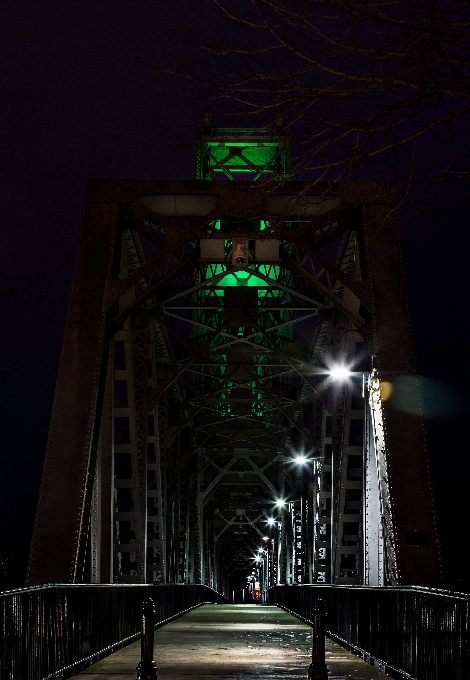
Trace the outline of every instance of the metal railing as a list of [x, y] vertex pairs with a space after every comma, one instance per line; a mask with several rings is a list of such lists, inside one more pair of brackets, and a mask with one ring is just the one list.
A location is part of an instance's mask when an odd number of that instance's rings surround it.
[[0, 620], [2, 631], [0, 639], [0, 680], [51, 680], [57, 678], [68, 678], [123, 646], [140, 637], [142, 624], [142, 603], [145, 598], [151, 597], [156, 605], [155, 623], [162, 624], [205, 602], [219, 603], [228, 601], [225, 597], [203, 585], [71, 585], [53, 584], [0, 593]]
[[272, 604], [277, 604], [310, 624], [315, 601], [320, 598], [325, 601], [327, 610], [326, 627], [328, 636], [382, 670], [392, 677], [400, 679], [433, 680], [468, 680], [470, 676], [470, 595], [417, 587], [379, 587], [320, 585], [275, 586], [265, 593], [265, 602]]

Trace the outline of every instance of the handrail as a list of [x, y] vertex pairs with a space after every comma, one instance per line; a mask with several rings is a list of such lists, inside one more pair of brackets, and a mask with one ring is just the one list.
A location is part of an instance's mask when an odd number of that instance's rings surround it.
[[272, 587], [265, 594], [265, 602], [280, 606], [311, 625], [313, 608], [318, 598], [324, 600], [327, 608], [326, 631], [328, 636], [392, 677], [402, 680], [466, 680], [470, 677], [470, 595], [416, 586], [396, 587], [343, 586], [339, 585], [314, 584], [310, 585], [285, 585]]
[[218, 603], [227, 602], [226, 598], [207, 586], [175, 584], [164, 585], [110, 584], [47, 584], [0, 593], [0, 621], [3, 634], [0, 638], [0, 680], [51, 680], [55, 678], [68, 678], [120, 648], [140, 637], [142, 621], [141, 615], [144, 598], [151, 597], [155, 604], [155, 623], [161, 625], [206, 602]]

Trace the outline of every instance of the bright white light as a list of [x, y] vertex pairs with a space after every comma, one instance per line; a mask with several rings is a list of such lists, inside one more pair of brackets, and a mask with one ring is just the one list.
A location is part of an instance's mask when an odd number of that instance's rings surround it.
[[304, 465], [308, 462], [308, 458], [302, 455], [299, 455], [295, 457], [294, 461], [299, 465]]
[[278, 499], [275, 504], [277, 508], [278, 507], [285, 507], [286, 504], [284, 500], [280, 499]]
[[258, 553], [263, 553], [264, 550], [261, 546], [258, 550]]
[[343, 382], [349, 378], [352, 374], [348, 367], [344, 365], [336, 365], [329, 370], [329, 374], [332, 379], [339, 382]]
[[275, 525], [275, 521], [274, 518], [270, 518], [272, 517], [268, 518], [267, 522], [268, 526], [273, 526]]

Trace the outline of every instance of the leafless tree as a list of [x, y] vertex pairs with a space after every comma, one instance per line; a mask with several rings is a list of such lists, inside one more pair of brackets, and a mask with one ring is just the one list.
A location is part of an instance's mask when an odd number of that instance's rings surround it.
[[470, 171], [468, 145], [470, 129], [470, 2], [462, 0], [205, 0], [203, 19], [198, 25], [211, 27], [187, 32], [184, 39], [199, 47], [199, 56], [192, 55], [191, 66], [181, 64], [180, 72], [186, 74], [201, 95], [217, 109], [244, 116], [251, 115], [257, 120], [272, 120], [281, 115], [292, 124], [296, 142], [292, 173], [336, 180], [345, 177], [397, 177], [408, 196], [415, 196], [423, 187], [444, 186], [451, 180], [454, 194], [458, 184], [468, 200], [467, 184]]

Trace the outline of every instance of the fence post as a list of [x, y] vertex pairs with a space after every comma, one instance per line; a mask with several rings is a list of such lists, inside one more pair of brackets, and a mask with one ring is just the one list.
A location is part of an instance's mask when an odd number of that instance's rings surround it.
[[309, 667], [308, 676], [308, 680], [327, 680], [328, 676], [328, 671], [325, 662], [325, 627], [326, 611], [325, 602], [321, 599], [317, 599], [313, 605], [312, 612], [313, 635], [312, 652], [312, 661]]
[[141, 660], [137, 667], [137, 680], [157, 680], [157, 666], [153, 658], [154, 636], [155, 614], [154, 601], [150, 597], [143, 601], [142, 610], [142, 627], [141, 650]]

